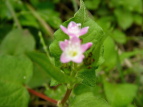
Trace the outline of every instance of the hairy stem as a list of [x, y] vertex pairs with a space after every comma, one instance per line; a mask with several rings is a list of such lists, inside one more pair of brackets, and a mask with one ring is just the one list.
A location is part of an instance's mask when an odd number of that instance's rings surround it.
[[46, 96], [45, 95], [35, 91], [36, 90], [33, 90], [29, 88], [27, 88], [29, 92], [30, 93], [31, 93], [47, 101], [51, 102], [55, 104], [57, 104], [57, 101]]
[[21, 26], [19, 21], [14, 10], [14, 9], [9, 1], [10, 0], [6, 0], [6, 2], [5, 2], [7, 7], [9, 10], [13, 18], [14, 22], [15, 22], [17, 27], [22, 30], [22, 26]]
[[54, 32], [50, 26], [45, 22], [46, 21], [41, 18], [41, 17], [30, 4], [26, 3], [25, 3], [27, 7], [35, 18], [39, 21], [41, 25], [44, 29], [47, 34], [53, 39], [53, 36]]

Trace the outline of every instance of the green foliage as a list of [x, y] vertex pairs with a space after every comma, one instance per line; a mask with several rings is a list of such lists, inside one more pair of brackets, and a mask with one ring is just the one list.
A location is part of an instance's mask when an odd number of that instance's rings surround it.
[[28, 86], [32, 88], [36, 88], [40, 86], [44, 86], [42, 85], [49, 83], [50, 79], [51, 79], [49, 75], [39, 66], [35, 64], [34, 65], [33, 76], [32, 77], [28, 83]]
[[[102, 29], [91, 19], [87, 16], [87, 13], [83, 2], [82, 1], [81, 6], [79, 10], [74, 16], [74, 17], [67, 21], [62, 24], [65, 26], [67, 26], [70, 21], [75, 21], [77, 23], [81, 23], [82, 25], [82, 27], [89, 26], [89, 30], [87, 34], [83, 35], [81, 38], [83, 42], [83, 43], [92, 42], [94, 43], [90, 50], [89, 49], [88, 53], [91, 52], [93, 56], [91, 57], [97, 61], [93, 62], [94, 66], [97, 66], [99, 62], [98, 62], [101, 55], [102, 48], [101, 50], [102, 44], [103, 42], [106, 37], [104, 34]], [[68, 35], [64, 34], [65, 33], [60, 30], [62, 29], [60, 29], [56, 31], [54, 35], [55, 39], [51, 45], [50, 46], [50, 51], [55, 58], [57, 62], [59, 62], [58, 65], [60, 62], [59, 63], [60, 56], [62, 51], [61, 50], [59, 46], [59, 41], [62, 41], [68, 38]]]
[[115, 41], [119, 43], [124, 44], [126, 43], [126, 35], [124, 33], [117, 29], [118, 30], [114, 30], [112, 36], [112, 37]]
[[27, 84], [31, 78], [33, 73], [33, 66], [32, 62], [23, 54], [26, 52], [34, 50], [35, 46], [35, 41], [31, 35], [28, 31], [22, 31], [18, 29], [14, 29], [4, 38], [0, 46], [0, 61], [3, 63], [0, 63], [0, 82], [1, 86], [0, 91], [0, 106], [16, 107], [20, 106], [23, 107], [27, 107], [29, 102], [29, 95], [26, 88], [23, 85]]
[[107, 102], [103, 99], [99, 97], [93, 95], [93, 94], [89, 92], [87, 93], [86, 93], [76, 96], [72, 102], [73, 103], [69, 106], [72, 107], [110, 107]]
[[73, 78], [70, 77], [61, 72], [61, 70], [57, 67], [52, 64], [49, 58], [45, 55], [41, 53], [31, 52], [33, 53], [28, 53], [28, 56], [36, 63], [44, 69], [42, 70], [44, 70], [53, 78], [59, 82], [64, 83], [73, 82], [74, 81]]
[[96, 82], [96, 74], [95, 69], [85, 69], [83, 72], [79, 73], [79, 77], [83, 79], [82, 82], [82, 84], [90, 86], [93, 86], [91, 87], [95, 86]]
[[5, 37], [0, 46], [1, 55], [2, 54], [8, 54], [15, 55], [19, 55], [26, 52], [34, 50], [35, 46], [35, 42], [33, 38], [29, 32], [27, 31], [22, 31], [18, 29], [15, 29], [13, 30]]
[[97, 9], [101, 1], [99, 0], [84, 0], [85, 4], [87, 8], [92, 10]]
[[32, 75], [33, 67], [32, 63], [28, 58], [24, 56], [20, 56], [16, 57], [16, 56], [5, 55], [1, 55], [0, 57], [0, 61], [3, 63], [0, 63], [0, 86], [1, 84], [0, 93], [0, 106], [6, 106], [19, 107], [17, 106], [27, 107], [29, 99], [29, 96], [27, 91], [24, 87], [23, 84], [26, 84], [31, 79]]
[[[30, 60], [25, 56], [19, 56], [15, 57], [17, 56], [1, 55], [0, 57], [0, 61], [3, 63], [0, 63], [0, 74], [1, 72], [0, 77], [1, 79], [5, 80], [5, 79], [12, 82], [21, 83], [27, 83], [30, 79], [32, 75], [33, 66]], [[8, 74], [10, 75], [7, 75]]]
[[[0, 78], [0, 107], [29, 107], [29, 99], [32, 103], [38, 100], [37, 96], [30, 98], [26, 87], [35, 88], [39, 91], [42, 87], [42, 92], [53, 99], [60, 100], [63, 98], [67, 88], [74, 88], [67, 104], [70, 107], [111, 107], [135, 107], [143, 107], [143, 90], [143, 77], [142, 73], [143, 71], [142, 62], [143, 58], [142, 41], [142, 16], [143, 12], [142, 5], [142, 0], [82, 0], [80, 4], [80, 8], [71, 19], [68, 18], [74, 15], [74, 6], [78, 5], [78, 1], [74, 4], [71, 0], [2, 0], [0, 2]], [[83, 43], [92, 42], [93, 46], [84, 53], [85, 57], [83, 63], [74, 65], [75, 69], [72, 68], [72, 63], [61, 64], [60, 60], [60, 56], [62, 52], [59, 46], [59, 42], [70, 38], [60, 29], [58, 29], [62, 21], [66, 21], [62, 25], [66, 27], [71, 21], [75, 21], [77, 23], [81, 23], [82, 27], [90, 26], [88, 33], [80, 37]], [[43, 51], [43, 47], [40, 43], [40, 40], [37, 33], [41, 30], [44, 39], [49, 46], [43, 46], [49, 51], [50, 51], [47, 57]], [[49, 28], [46, 29], [57, 30], [54, 35], [54, 41], [51, 41], [47, 32], [50, 32], [44, 29], [47, 24]], [[22, 30], [16, 29], [18, 22], [22, 28], [26, 28], [26, 30]], [[115, 84], [113, 84], [102, 81], [106, 79]], [[7, 1], [11, 4], [11, 10], [6, 3]], [[30, 14], [34, 11], [37, 16]], [[28, 8], [27, 3], [33, 10], [33, 11]], [[110, 105], [105, 100], [105, 95]], [[35, 50], [39, 52], [30, 52]], [[72, 69], [74, 72], [70, 73]], [[88, 10], [84, 7], [86, 6]]]
[[120, 60], [123, 61], [127, 58], [134, 57], [132, 56], [139, 55], [143, 55], [143, 49], [139, 50], [136, 50], [128, 52], [125, 52], [120, 55]]
[[[16, 83], [17, 82], [13, 82], [6, 80], [4, 80], [0, 79], [0, 87], [1, 85], [0, 92], [0, 106], [3, 107], [28, 107], [29, 99], [30, 98], [26, 88], [21, 85]], [[11, 78], [12, 76], [10, 77], [11, 79], [11, 80], [14, 78]]]
[[[61, 100], [66, 91], [66, 87], [62, 85], [60, 85], [56, 87], [55, 86], [55, 90], [53, 86], [53, 90], [51, 86], [51, 88], [47, 88], [45, 91], [45, 94], [50, 97], [57, 100]], [[56, 94], [55, 95], [55, 93], [56, 93]]]
[[104, 45], [104, 56], [105, 62], [104, 62], [102, 67], [103, 67], [107, 68], [104, 70], [108, 70], [107, 71], [111, 69], [115, 66], [116, 66], [117, 62], [117, 51], [115, 49], [115, 44], [112, 38], [110, 37], [109, 37], [105, 40]]
[[117, 8], [114, 12], [115, 15], [117, 19], [118, 23], [118, 24], [121, 28], [125, 30], [131, 26], [133, 22], [132, 12], [131, 14], [129, 11], [122, 9], [118, 8], [120, 9]]
[[[39, 10], [39, 13], [42, 17], [44, 19], [54, 28], [59, 28], [59, 27], [61, 23], [61, 19], [59, 17], [59, 13], [56, 12], [56, 11], [49, 9], [45, 9], [43, 10]], [[50, 16], [50, 17], [49, 18], [49, 16]]]
[[32, 27], [39, 28], [39, 26], [36, 19], [32, 16], [31, 15], [30, 13], [25, 10], [26, 11], [21, 12], [19, 16], [19, 18], [21, 25], [26, 26]]
[[112, 107], [128, 107], [129, 105], [133, 100], [136, 95], [137, 90], [137, 86], [132, 84], [126, 84], [128, 83], [124, 84], [116, 84], [104, 83], [104, 88], [107, 99], [110, 103], [111, 103]]

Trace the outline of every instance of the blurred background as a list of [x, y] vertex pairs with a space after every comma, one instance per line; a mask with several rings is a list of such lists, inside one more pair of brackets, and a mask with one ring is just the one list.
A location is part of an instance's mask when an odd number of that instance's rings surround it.
[[[89, 17], [95, 21], [98, 25], [102, 27], [106, 35], [108, 35], [104, 43], [104, 63], [98, 68], [97, 75], [97, 82], [96, 93], [102, 96], [106, 95], [105, 99], [109, 100], [107, 96], [108, 96], [108, 92], [106, 92], [106, 88], [110, 90], [114, 89], [110, 83], [117, 84], [116, 88], [119, 87], [118, 89], [123, 90], [119, 85], [126, 83], [132, 84], [137, 86], [136, 96], [133, 97], [133, 101], [128, 107], [143, 107], [143, 26], [142, 28], [143, 22], [143, 0], [83, 0], [86, 6]], [[40, 42], [39, 35], [38, 37], [38, 32], [41, 31], [47, 46], [52, 42], [53, 38], [53, 34], [59, 27], [62, 23], [72, 17], [75, 13], [80, 4], [80, 0], [0, 0], [0, 44], [9, 32], [16, 28], [23, 29], [27, 29], [31, 34], [34, 38], [36, 42], [36, 50], [43, 52], [43, 47]], [[31, 80], [28, 84], [29, 86], [38, 90], [56, 99], [60, 98], [60, 96], [64, 94], [59, 90], [64, 90], [63, 86], [59, 88], [54, 87], [54, 90], [50, 89], [45, 84], [49, 84], [49, 77], [42, 69], [37, 66], [34, 66], [34, 71], [33, 76]], [[48, 104], [46, 102], [32, 96], [29, 106], [32, 107], [43, 107]], [[80, 86], [75, 90], [75, 94], [79, 94], [80, 87], [85, 89], [81, 92], [85, 92], [92, 88], [84, 86]], [[109, 82], [107, 87], [103, 89], [102, 78], [103, 77]], [[127, 93], [129, 90], [133, 89], [127, 89]], [[120, 107], [127, 107], [121, 105]], [[124, 95], [125, 93], [120, 92]], [[17, 33], [13, 34], [16, 35]]]

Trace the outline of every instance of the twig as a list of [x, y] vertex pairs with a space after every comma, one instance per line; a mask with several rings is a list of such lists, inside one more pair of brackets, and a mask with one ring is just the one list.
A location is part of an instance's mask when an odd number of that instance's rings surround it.
[[45, 19], [44, 21], [41, 17], [30, 4], [26, 3], [25, 3], [27, 7], [35, 18], [39, 21], [41, 25], [45, 30], [46, 33], [52, 38], [53, 38], [54, 31], [52, 29], [45, 21]]
[[19, 21], [14, 10], [14, 9], [10, 3], [9, 0], [5, 0], [7, 1], [5, 2], [7, 7], [9, 10], [14, 20], [14, 22], [15, 22], [17, 27], [21, 30], [22, 30], [22, 26], [21, 26]]
[[29, 92], [30, 93], [31, 93], [47, 101], [51, 102], [55, 104], [57, 104], [57, 101], [44, 95], [44, 94], [37, 92], [35, 90], [28, 88], [27, 88]]

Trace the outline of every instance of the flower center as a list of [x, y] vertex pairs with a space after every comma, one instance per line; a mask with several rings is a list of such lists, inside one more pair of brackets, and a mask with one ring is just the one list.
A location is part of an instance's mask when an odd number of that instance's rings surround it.
[[70, 56], [74, 57], [78, 54], [77, 53], [76, 51], [72, 51], [70, 54]]

